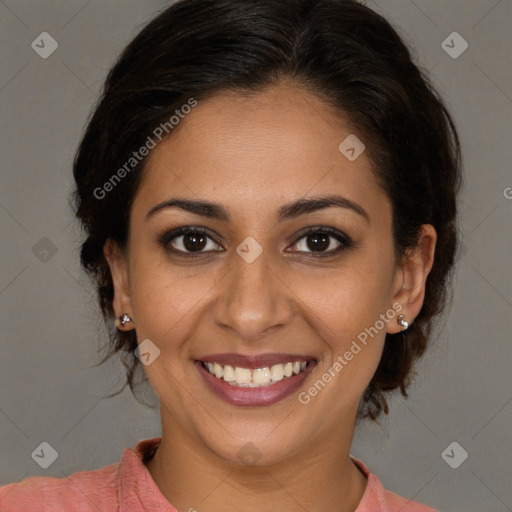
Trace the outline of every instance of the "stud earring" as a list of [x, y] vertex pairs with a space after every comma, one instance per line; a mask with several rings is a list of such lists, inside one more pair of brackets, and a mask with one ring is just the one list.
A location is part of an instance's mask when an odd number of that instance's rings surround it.
[[405, 320], [405, 316], [404, 314], [400, 314], [397, 318], [397, 322], [401, 327], [402, 325], [402, 330], [404, 331], [409, 327], [409, 323]]
[[127, 323], [132, 322], [133, 322], [132, 318], [127, 314], [125, 313], [119, 317], [119, 321], [120, 321], [122, 327], [125, 327]]

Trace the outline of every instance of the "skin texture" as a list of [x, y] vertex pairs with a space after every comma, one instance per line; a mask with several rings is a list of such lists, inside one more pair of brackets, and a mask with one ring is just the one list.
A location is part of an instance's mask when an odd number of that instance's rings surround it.
[[[291, 83], [282, 83], [252, 95], [225, 91], [199, 103], [168, 139], [153, 150], [131, 211], [129, 243], [125, 253], [109, 241], [104, 247], [115, 285], [114, 308], [117, 316], [127, 312], [134, 320], [139, 343], [148, 338], [161, 350], [160, 356], [144, 370], [161, 401], [162, 444], [147, 468], [164, 495], [178, 510], [223, 511], [239, 510], [328, 511], [354, 512], [364, 492], [367, 481], [349, 457], [359, 401], [380, 361], [386, 332], [397, 333], [401, 328], [393, 319], [305, 406], [298, 401], [296, 393], [270, 406], [242, 407], [227, 403], [210, 392], [193, 361], [218, 352], [253, 354], [275, 352], [311, 355], [318, 363], [299, 390], [304, 391], [333, 365], [337, 356], [343, 355], [360, 332], [371, 326], [398, 301], [409, 323], [418, 313], [423, 302], [425, 281], [433, 261], [436, 236], [433, 226], [423, 225], [420, 245], [403, 261], [396, 261], [393, 245], [391, 203], [375, 178], [366, 152], [351, 163], [337, 147], [352, 132], [364, 141], [364, 136], [333, 112], [319, 97]], [[169, 229], [184, 226], [206, 227], [213, 235], [197, 259], [173, 254], [162, 247], [158, 238]], [[278, 223], [275, 212], [283, 205], [296, 199], [338, 194], [363, 207], [370, 220], [347, 208], [331, 207]], [[306, 227], [332, 227], [352, 238], [353, 246], [328, 257], [314, 259], [315, 253], [302, 234]], [[148, 210], [171, 197], [210, 200], [226, 206], [232, 217], [228, 223], [172, 208], [164, 209], [147, 218]], [[235, 250], [247, 236], [254, 237], [264, 252], [249, 265]], [[243, 465], [236, 454], [249, 442], [256, 446], [261, 457], [252, 465]], [[174, 249], [186, 251], [183, 234], [172, 241]], [[340, 243], [333, 237], [322, 252], [334, 251]]]

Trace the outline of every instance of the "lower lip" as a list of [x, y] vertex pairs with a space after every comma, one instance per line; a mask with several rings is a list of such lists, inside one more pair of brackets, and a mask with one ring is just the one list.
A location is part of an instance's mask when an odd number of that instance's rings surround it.
[[299, 388], [314, 367], [314, 362], [309, 362], [305, 369], [298, 374], [286, 378], [274, 384], [262, 387], [244, 387], [234, 386], [212, 375], [204, 366], [202, 362], [196, 361], [195, 363], [200, 373], [211, 391], [228, 403], [240, 406], [258, 406], [271, 405], [289, 396]]

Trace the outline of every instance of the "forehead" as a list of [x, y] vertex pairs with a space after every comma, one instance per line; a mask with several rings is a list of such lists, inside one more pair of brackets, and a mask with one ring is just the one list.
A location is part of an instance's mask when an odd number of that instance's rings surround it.
[[387, 201], [372, 170], [368, 156], [365, 151], [354, 161], [349, 160], [339, 149], [340, 143], [350, 136], [365, 137], [315, 94], [296, 86], [280, 84], [254, 94], [223, 92], [199, 103], [180, 123], [177, 129], [150, 153], [136, 202], [148, 207], [169, 197], [179, 195], [191, 198], [207, 198], [226, 205], [240, 213], [263, 215], [269, 209], [278, 208], [281, 204], [300, 197], [338, 193], [348, 198], [370, 206]]

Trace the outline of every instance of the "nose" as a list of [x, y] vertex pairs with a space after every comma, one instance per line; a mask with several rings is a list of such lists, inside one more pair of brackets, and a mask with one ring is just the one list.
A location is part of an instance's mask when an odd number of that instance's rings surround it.
[[219, 291], [219, 298], [214, 307], [214, 320], [218, 326], [234, 331], [238, 339], [249, 341], [258, 341], [264, 339], [272, 332], [288, 325], [296, 310], [293, 293], [277, 269], [273, 268], [270, 255], [263, 251], [255, 260], [249, 263], [237, 254], [234, 254], [229, 273], [224, 280], [224, 284]]

